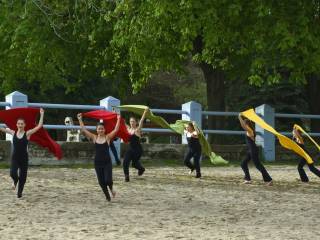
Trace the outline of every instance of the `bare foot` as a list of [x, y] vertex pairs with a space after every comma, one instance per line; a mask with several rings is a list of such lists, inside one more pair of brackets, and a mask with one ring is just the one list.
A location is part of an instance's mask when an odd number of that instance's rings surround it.
[[116, 192], [112, 190], [111, 193], [113, 198], [115, 198], [116, 194]]
[[16, 188], [16, 184], [12, 183], [11, 188], [13, 190], [17, 189]]
[[243, 184], [251, 184], [252, 183], [251, 180], [244, 180]]
[[273, 186], [273, 181], [271, 180], [270, 182], [266, 182], [266, 186]]

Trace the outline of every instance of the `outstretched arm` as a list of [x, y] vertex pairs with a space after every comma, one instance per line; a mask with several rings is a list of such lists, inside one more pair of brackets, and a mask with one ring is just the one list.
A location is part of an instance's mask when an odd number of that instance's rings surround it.
[[296, 136], [296, 138], [300, 144], [304, 144], [304, 141], [302, 136], [299, 131], [295, 128], [294, 127], [294, 132]]
[[87, 130], [84, 125], [82, 118], [82, 114], [80, 112], [79, 114], [78, 112], [77, 117], [79, 121], [79, 124], [81, 128], [81, 130], [87, 138], [92, 140], [94, 142], [96, 138], [96, 135]]
[[242, 117], [241, 113], [239, 113], [238, 118], [240, 122], [241, 127], [246, 131], [248, 131], [248, 129]]
[[39, 129], [43, 127], [43, 125], [44, 111], [41, 107], [40, 110], [40, 119], [37, 126], [35, 128], [31, 129], [26, 132], [27, 137], [29, 137], [33, 134], [37, 132]]
[[15, 131], [8, 128], [0, 128], [0, 130], [1, 132], [9, 134], [14, 135]]
[[119, 115], [117, 115], [117, 122], [115, 128], [107, 135], [109, 139], [110, 142], [116, 135], [119, 130], [120, 126], [120, 124], [121, 116]]
[[139, 122], [139, 124], [137, 130], [141, 130], [143, 126], [143, 123], [146, 117], [146, 115], [149, 110], [148, 106], [144, 111], [144, 112]]
[[249, 135], [249, 136], [253, 136], [255, 135], [254, 133], [254, 129], [250, 129], [252, 128], [246, 123], [245, 122], [242, 117], [241, 113], [240, 113], [238, 118], [239, 118], [240, 123], [242, 127]]

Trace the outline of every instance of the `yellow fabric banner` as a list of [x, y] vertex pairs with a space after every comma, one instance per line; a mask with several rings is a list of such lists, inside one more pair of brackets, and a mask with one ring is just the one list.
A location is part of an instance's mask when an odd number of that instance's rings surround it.
[[295, 142], [289, 138], [283, 135], [278, 132], [257, 115], [253, 109], [249, 109], [249, 110], [242, 112], [241, 114], [245, 117], [259, 125], [259, 126], [275, 135], [279, 140], [280, 143], [283, 147], [293, 151], [302, 157], [306, 160], [308, 164], [312, 164], [313, 162], [312, 158]]
[[320, 147], [314, 139], [300, 126], [296, 124], [294, 124], [294, 128], [299, 130], [307, 136], [315, 145], [318, 149], [320, 152]]

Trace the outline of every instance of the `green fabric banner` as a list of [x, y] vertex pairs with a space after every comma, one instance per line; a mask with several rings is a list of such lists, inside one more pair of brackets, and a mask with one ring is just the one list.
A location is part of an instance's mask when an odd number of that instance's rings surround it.
[[[185, 124], [187, 124], [191, 121], [183, 120], [177, 120], [174, 124], [170, 124], [163, 118], [159, 116], [154, 115], [151, 111], [151, 110], [146, 114], [146, 118], [148, 118], [151, 122], [156, 124], [162, 127], [163, 128], [171, 129], [172, 131], [182, 135], [184, 134]], [[202, 149], [203, 153], [210, 158], [210, 161], [215, 165], [223, 165], [228, 164], [228, 161], [224, 160], [221, 156], [216, 155], [211, 149], [210, 145], [206, 139], [201, 129], [199, 128], [195, 125], [195, 126], [200, 134], [199, 135], [199, 139]], [[120, 108], [120, 109], [135, 113], [136, 114], [142, 116], [143, 113], [147, 106], [141, 105], [123, 105], [117, 107]]]

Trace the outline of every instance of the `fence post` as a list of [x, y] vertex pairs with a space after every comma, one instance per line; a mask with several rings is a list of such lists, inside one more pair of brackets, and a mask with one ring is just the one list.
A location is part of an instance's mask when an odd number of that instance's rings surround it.
[[[101, 100], [100, 101], [100, 106], [106, 107], [104, 108], [109, 111], [113, 111], [119, 113], [120, 113], [120, 111], [117, 107], [116, 109], [115, 106], [120, 106], [120, 100], [111, 96], [108, 97]], [[121, 152], [120, 145], [120, 139], [119, 139], [115, 141], [114, 140], [114, 144], [117, 150], [118, 156], [119, 160], [120, 158], [120, 150]], [[110, 149], [110, 154], [112, 161], [112, 163], [115, 164], [115, 159], [113, 154]]]
[[[187, 113], [182, 114], [182, 120], [184, 120], [195, 121], [197, 125], [201, 128], [202, 124], [202, 105], [194, 101], [191, 101], [183, 104], [182, 105], [182, 111], [186, 111]], [[185, 144], [187, 143], [186, 137], [183, 134], [182, 139], [182, 143]]]
[[[11, 109], [19, 107], [28, 107], [28, 96], [18, 91], [15, 91], [5, 96], [5, 101], [11, 104], [9, 105], [11, 106], [7, 106], [6, 109]], [[7, 141], [11, 141], [13, 137], [12, 135], [8, 134], [6, 134], [6, 139]]]
[[[274, 135], [257, 125], [255, 125], [256, 134], [256, 144], [262, 146], [263, 151], [262, 152], [262, 153], [264, 160], [269, 161], [275, 161], [275, 139]], [[274, 109], [270, 106], [266, 104], [262, 104], [264, 105], [258, 106], [255, 110], [256, 114], [260, 116], [266, 123], [273, 127], [274, 127], [275, 118], [275, 114]]]

